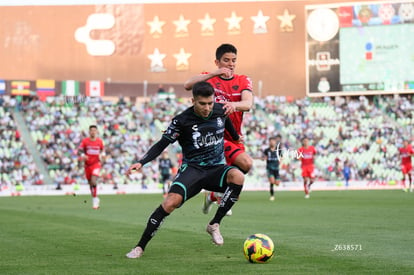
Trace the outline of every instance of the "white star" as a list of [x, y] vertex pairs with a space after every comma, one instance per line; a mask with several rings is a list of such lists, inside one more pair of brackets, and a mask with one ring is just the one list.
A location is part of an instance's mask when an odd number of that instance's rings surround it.
[[154, 34], [157, 33], [162, 34], [162, 28], [165, 23], [165, 21], [160, 21], [158, 16], [154, 16], [154, 17], [153, 21], [150, 21], [146, 23], [150, 26], [150, 34]]
[[236, 30], [240, 30], [240, 23], [243, 19], [242, 17], [238, 17], [234, 11], [231, 13], [231, 17], [225, 18], [225, 21], [228, 22], [228, 30], [230, 31], [236, 29]]
[[292, 20], [296, 18], [296, 15], [290, 15], [287, 9], [285, 9], [283, 15], [277, 17], [281, 22], [280, 27], [281, 29], [286, 31], [290, 31], [293, 29], [293, 25]]
[[176, 67], [184, 66], [187, 67], [189, 65], [188, 60], [192, 55], [193, 54], [187, 53], [186, 54], [183, 48], [181, 48], [179, 53], [177, 54], [173, 54], [174, 58], [176, 58], [177, 62], [176, 63]]
[[181, 16], [180, 14], [179, 19], [180, 20], [174, 20], [173, 22], [176, 27], [176, 33], [180, 32], [188, 32], [188, 24], [192, 21], [188, 20], [185, 20], [182, 14]]
[[210, 18], [210, 15], [207, 13], [206, 13], [204, 18], [203, 19], [199, 19], [198, 21], [201, 25], [201, 31], [204, 32], [209, 32], [207, 31], [213, 32], [214, 30], [213, 25], [215, 24], [216, 20], [215, 18]]
[[158, 48], [155, 48], [153, 54], [149, 54], [148, 57], [151, 61], [151, 71], [162, 71], [164, 67], [163, 61], [162, 61], [166, 56], [166, 54], [161, 54]]
[[271, 18], [268, 16], [264, 16], [262, 10], [259, 10], [258, 15], [256, 16], [251, 16], [251, 18], [254, 22], [254, 33], [267, 33], [267, 29], [266, 22]]

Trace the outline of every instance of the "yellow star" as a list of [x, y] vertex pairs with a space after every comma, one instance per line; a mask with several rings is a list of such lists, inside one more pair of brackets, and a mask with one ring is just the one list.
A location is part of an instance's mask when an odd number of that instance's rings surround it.
[[287, 9], [285, 9], [283, 15], [277, 17], [281, 22], [280, 27], [282, 30], [283, 31], [292, 31], [293, 29], [293, 25], [292, 21], [296, 18], [296, 15], [290, 15]]
[[181, 16], [180, 14], [179, 19], [180, 20], [174, 20], [173, 22], [176, 27], [176, 33], [183, 32], [188, 32], [188, 24], [192, 21], [188, 20], [185, 20], [182, 14]]
[[189, 64], [188, 59], [193, 55], [189, 53], [186, 53], [184, 49], [182, 48], [181, 48], [179, 53], [177, 54], [173, 54], [174, 58], [176, 58], [176, 68], [179, 69], [184, 69], [188, 68]]
[[152, 72], [156, 72], [165, 71], [163, 60], [166, 56], [166, 54], [161, 54], [158, 48], [155, 48], [153, 54], [149, 54], [148, 57], [151, 61], [151, 70]]
[[162, 28], [165, 23], [165, 21], [160, 21], [158, 16], [154, 16], [154, 17], [153, 21], [150, 21], [146, 23], [150, 26], [150, 34], [154, 34], [157, 33], [162, 34]]
[[210, 19], [210, 15], [207, 13], [206, 13], [204, 18], [203, 19], [199, 19], [198, 21], [201, 25], [201, 31], [204, 32], [213, 32], [214, 30], [213, 25], [215, 24], [216, 20], [217, 19], [211, 18]]
[[254, 22], [254, 33], [265, 33], [267, 32], [267, 28], [266, 23], [269, 19], [271, 17], [267, 16], [264, 16], [262, 10], [259, 10], [258, 15], [256, 16], [251, 16], [251, 18]]
[[225, 18], [225, 20], [228, 24], [228, 29], [229, 31], [234, 30], [240, 30], [240, 23], [243, 19], [242, 17], [238, 17], [234, 11], [232, 11], [231, 16], [232, 17]]

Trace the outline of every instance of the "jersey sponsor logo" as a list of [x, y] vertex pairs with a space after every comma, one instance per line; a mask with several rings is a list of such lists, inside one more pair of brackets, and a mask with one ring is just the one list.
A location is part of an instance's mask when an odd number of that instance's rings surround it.
[[100, 151], [100, 148], [98, 147], [88, 147], [86, 151], [86, 154], [91, 155], [99, 155]]
[[220, 118], [222, 117], [218, 117], [217, 120], [217, 126], [221, 128], [222, 128], [224, 124], [222, 119]]

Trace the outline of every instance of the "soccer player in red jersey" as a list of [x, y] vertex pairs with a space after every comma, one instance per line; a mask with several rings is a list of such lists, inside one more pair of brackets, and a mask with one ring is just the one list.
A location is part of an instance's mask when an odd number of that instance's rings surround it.
[[[224, 104], [225, 114], [229, 116], [238, 134], [242, 137], [242, 132], [241, 128], [243, 120], [243, 113], [249, 111], [253, 105], [252, 82], [246, 75], [239, 75], [234, 73], [237, 61], [237, 48], [230, 44], [222, 44], [216, 49], [215, 60], [216, 70], [212, 72], [200, 74], [192, 77], [185, 82], [184, 87], [187, 90], [191, 90], [194, 84], [200, 81], [205, 81], [210, 83], [215, 89], [215, 101]], [[234, 141], [230, 134], [226, 131], [224, 144], [226, 161], [228, 165], [232, 165], [237, 166], [243, 173], [248, 173], [252, 166], [253, 162], [250, 156], [245, 151], [244, 143], [238, 141]], [[206, 194], [203, 207], [203, 213], [207, 214], [210, 210], [213, 202], [219, 200], [221, 195], [211, 192]], [[231, 215], [231, 211], [227, 214]]]
[[406, 177], [408, 177], [409, 183], [409, 188], [410, 192], [413, 192], [412, 185], [412, 178], [411, 174], [412, 168], [412, 161], [411, 159], [414, 154], [414, 151], [411, 145], [407, 140], [403, 140], [403, 146], [399, 148], [399, 151], [401, 159], [401, 168], [403, 175], [402, 183], [404, 187], [404, 191], [408, 191], [407, 190], [405, 183]]
[[85, 167], [85, 176], [88, 181], [90, 187], [93, 203], [93, 209], [99, 209], [99, 203], [100, 201], [97, 195], [97, 179], [100, 175], [101, 162], [100, 161], [100, 155], [104, 149], [104, 145], [102, 140], [97, 137], [98, 130], [96, 125], [89, 125], [89, 137], [83, 139], [78, 149], [79, 154], [81, 154], [80, 159], [84, 161]]
[[306, 137], [302, 139], [302, 147], [298, 149], [298, 152], [300, 160], [301, 160], [302, 176], [304, 180], [304, 184], [305, 198], [309, 198], [309, 195], [311, 187], [314, 181], [314, 157], [316, 153], [316, 151], [314, 147], [310, 145], [309, 146], [309, 141]]

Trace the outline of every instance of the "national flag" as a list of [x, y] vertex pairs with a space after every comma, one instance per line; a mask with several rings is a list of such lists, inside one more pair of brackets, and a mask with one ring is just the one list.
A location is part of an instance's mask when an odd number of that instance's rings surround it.
[[103, 96], [104, 94], [104, 82], [102, 81], [87, 81], [86, 84], [86, 96], [95, 97]]
[[11, 82], [11, 95], [30, 95], [30, 82], [28, 81], [17, 80]]
[[55, 80], [51, 80], [41, 79], [40, 80], [36, 80], [36, 82], [37, 94], [40, 99], [40, 100], [44, 101], [45, 100], [47, 96], [54, 96], [55, 94]]
[[67, 81], [62, 81], [62, 95], [67, 96], [78, 96], [79, 94], [79, 81], [71, 80], [65, 80]]
[[5, 80], [0, 80], [0, 95], [1, 95], [5, 94], [6, 90], [6, 84]]

